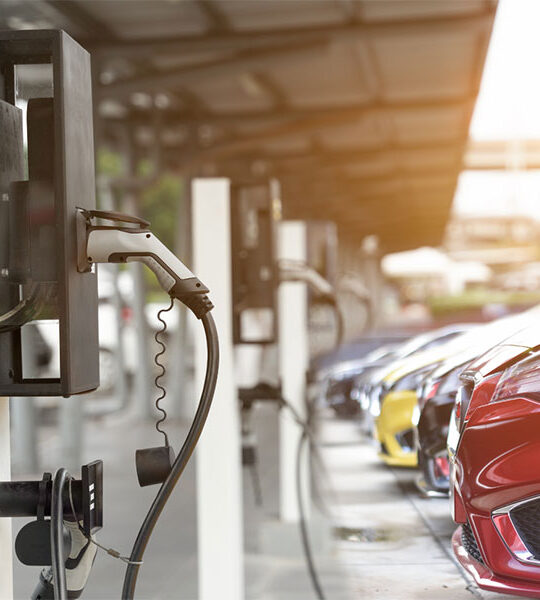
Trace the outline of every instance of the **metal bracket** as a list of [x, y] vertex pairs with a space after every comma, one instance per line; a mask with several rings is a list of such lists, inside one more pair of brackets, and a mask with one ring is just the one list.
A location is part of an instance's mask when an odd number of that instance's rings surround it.
[[[95, 461], [82, 467], [82, 479], [72, 481], [71, 490], [72, 498], [67, 493], [63, 499], [64, 515], [69, 519], [73, 519], [72, 500], [76, 518], [83, 521], [83, 529], [88, 536], [102, 527], [103, 523], [103, 461]], [[0, 518], [21, 517], [34, 517], [42, 519], [50, 516], [52, 483], [50, 479], [45, 478], [37, 481], [16, 481], [0, 482]]]

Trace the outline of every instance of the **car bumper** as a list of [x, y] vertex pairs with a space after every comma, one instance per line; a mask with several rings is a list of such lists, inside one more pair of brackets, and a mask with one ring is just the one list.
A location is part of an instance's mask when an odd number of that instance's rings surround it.
[[476, 584], [481, 588], [488, 591], [517, 595], [532, 598], [540, 598], [540, 583], [528, 582], [515, 579], [508, 577], [502, 577], [495, 574], [485, 565], [479, 562], [469, 555], [462, 543], [462, 526], [457, 528], [452, 537], [452, 545], [454, 553], [460, 563], [473, 578]]
[[414, 408], [417, 403], [417, 397], [415, 391], [406, 391], [391, 392], [384, 397], [381, 408], [381, 412], [377, 420], [377, 437], [381, 444], [382, 449], [380, 456], [385, 463], [391, 466], [417, 467], [417, 454], [414, 447], [412, 418]]

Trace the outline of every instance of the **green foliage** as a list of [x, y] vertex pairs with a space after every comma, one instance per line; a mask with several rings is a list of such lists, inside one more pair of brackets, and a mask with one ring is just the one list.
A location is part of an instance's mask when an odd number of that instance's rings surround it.
[[[151, 223], [152, 230], [166, 246], [174, 252], [178, 214], [178, 206], [184, 190], [183, 179], [170, 173], [165, 173], [160, 177], [147, 189], [140, 195], [140, 215]], [[155, 277], [150, 271], [146, 270], [146, 278], [150, 295], [155, 295], [160, 289]]]
[[153, 185], [143, 192], [140, 197], [140, 213], [142, 217], [151, 222], [152, 229], [165, 245], [174, 251], [175, 243], [175, 234], [177, 225], [178, 211], [178, 206], [184, 190], [183, 182], [181, 178], [170, 173], [166, 173], [156, 180]]
[[509, 306], [521, 306], [526, 307], [540, 302], [540, 292], [516, 291], [493, 290], [487, 289], [476, 289], [467, 291], [459, 295], [449, 295], [433, 297], [428, 300], [429, 306], [434, 316], [439, 316], [471, 310], [480, 309], [489, 304], [499, 304]]
[[[174, 252], [179, 203], [184, 191], [184, 183], [182, 178], [171, 173], [164, 173], [138, 195], [139, 207], [139, 216], [150, 221], [152, 230], [166, 246]], [[97, 168], [98, 174], [113, 178], [125, 176], [124, 165], [121, 154], [102, 147], [97, 153]], [[154, 167], [152, 162], [146, 159], [139, 161], [137, 168], [137, 178], [151, 177]], [[149, 270], [145, 270], [148, 286], [149, 296], [155, 297], [161, 290], [154, 276]]]
[[99, 175], [103, 175], [111, 177], [117, 177], [123, 174], [123, 167], [121, 155], [106, 148], [100, 148], [97, 153], [97, 172]]

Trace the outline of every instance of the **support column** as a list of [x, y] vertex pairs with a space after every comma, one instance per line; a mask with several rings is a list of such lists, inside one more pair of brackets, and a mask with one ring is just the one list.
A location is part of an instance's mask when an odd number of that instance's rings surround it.
[[82, 462], [82, 450], [84, 442], [83, 406], [84, 398], [79, 395], [75, 395], [70, 398], [60, 400], [60, 421], [59, 425], [60, 429], [60, 452], [58, 458], [58, 464], [65, 467], [72, 472], [78, 473]]
[[150, 331], [145, 311], [146, 299], [146, 286], [144, 276], [144, 264], [137, 262], [128, 264], [133, 280], [133, 316], [136, 332], [137, 354], [137, 367], [135, 375], [134, 388], [135, 395], [133, 408], [136, 415], [143, 418], [149, 418], [153, 416], [153, 401], [155, 394], [152, 382], [150, 345], [151, 341]]
[[[167, 408], [171, 417], [191, 418], [193, 414], [193, 403], [189, 401], [193, 390], [191, 372], [190, 351], [192, 342], [188, 328], [188, 310], [177, 302], [175, 307], [178, 317], [177, 329], [172, 336], [170, 347], [171, 351], [171, 364], [175, 365], [174, 371], [170, 371], [170, 387], [169, 402]], [[174, 251], [186, 264], [192, 264], [191, 255], [192, 246], [191, 241], [191, 179], [186, 177], [183, 183], [182, 194], [178, 204], [177, 211], [176, 235]]]
[[362, 250], [364, 261], [364, 268], [365, 278], [371, 301], [370, 304], [371, 310], [369, 327], [373, 330], [380, 326], [382, 318], [382, 304], [383, 278], [381, 268], [381, 262], [378, 237], [374, 235], [369, 235], [362, 240]]
[[36, 410], [34, 397], [18, 397], [12, 402], [11, 411], [12, 416], [14, 467], [19, 473], [32, 474], [37, 472], [38, 468], [37, 437]]
[[[283, 398], [293, 406], [298, 415], [305, 420], [306, 374], [309, 360], [307, 300], [306, 284], [301, 282], [285, 282], [280, 284], [278, 300], [279, 304], [279, 364]], [[288, 409], [283, 408], [280, 415], [280, 519], [285, 522], [298, 522], [299, 516], [297, 493], [296, 464], [298, 444], [303, 430], [295, 421]], [[306, 262], [306, 223], [299, 221], [285, 221], [279, 225], [278, 254], [279, 259], [289, 259]], [[302, 486], [306, 517], [309, 513], [309, 444], [305, 445], [303, 455], [302, 474]]]
[[[213, 406], [197, 449], [197, 488], [199, 600], [241, 600], [244, 596], [242, 499], [240, 452], [241, 445], [238, 401], [234, 378], [231, 301], [230, 185], [227, 179], [198, 179], [193, 182], [192, 199], [193, 271], [210, 289], [210, 298], [215, 306], [213, 313], [220, 340], [220, 370]], [[206, 368], [207, 351], [202, 327], [197, 323], [193, 326], [195, 346], [195, 390], [201, 390]]]
[[[0, 520], [0, 600], [9, 600], [13, 598], [13, 577], [12, 532], [11, 519], [4, 518]], [[6, 481], [11, 479], [10, 456], [10, 437], [9, 414], [9, 399], [4, 397], [0, 397], [0, 480]]]
[[[120, 408], [125, 408], [129, 402], [129, 388], [127, 378], [127, 371], [125, 357], [124, 341], [123, 304], [122, 298], [119, 286], [119, 278], [120, 270], [118, 264], [109, 264], [107, 265], [100, 265], [98, 269], [107, 269], [112, 278], [112, 302], [116, 318], [115, 322], [117, 345], [114, 352], [114, 356], [117, 375], [115, 381], [114, 391], [116, 399]], [[107, 211], [113, 211], [116, 209], [110, 182], [106, 177], [100, 176], [97, 180], [97, 184], [100, 208]]]
[[[145, 266], [139, 262], [130, 262], [128, 268], [133, 279], [133, 318], [136, 335], [137, 357], [137, 365], [133, 390], [133, 411], [136, 416], [142, 418], [149, 418], [154, 416], [153, 400], [155, 396], [152, 375], [151, 337], [150, 330], [145, 311], [146, 300]], [[135, 150], [136, 144], [132, 132], [125, 132], [123, 147], [126, 164], [127, 177], [131, 177], [135, 183], [137, 179]], [[134, 215], [139, 215], [139, 204], [136, 191], [126, 189], [123, 194], [121, 204], [123, 212]]]

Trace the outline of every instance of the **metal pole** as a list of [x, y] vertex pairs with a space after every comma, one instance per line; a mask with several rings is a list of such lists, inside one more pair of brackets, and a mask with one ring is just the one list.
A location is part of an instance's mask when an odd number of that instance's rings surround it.
[[[7, 600], [13, 598], [13, 569], [12, 536], [11, 519], [0, 519], [0, 599]], [[0, 397], [0, 480], [6, 481], [11, 479], [10, 456], [10, 433], [9, 410], [9, 399], [4, 397]]]
[[[241, 445], [238, 400], [234, 377], [232, 330], [231, 283], [230, 216], [229, 206], [230, 198], [229, 181], [225, 179], [200, 179], [193, 182], [193, 202], [192, 219], [194, 272], [210, 288], [210, 297], [215, 306], [213, 313], [220, 339], [220, 370], [213, 406], [197, 450], [197, 493], [199, 592], [199, 600], [242, 600], [244, 595], [243, 558], [242, 480], [240, 458]], [[200, 389], [206, 368], [206, 346], [201, 326], [193, 329], [195, 340], [195, 390]]]
[[[187, 309], [182, 305], [176, 304], [175, 308], [178, 316], [177, 328], [172, 337], [171, 350], [171, 364], [175, 365], [174, 370], [170, 370], [170, 402], [168, 408], [172, 417], [183, 417], [190, 418], [193, 414], [193, 404], [188, 400], [192, 382], [189, 376], [186, 357], [191, 355], [189, 348], [193, 345], [189, 334], [187, 318]], [[175, 253], [184, 260], [187, 264], [191, 264], [191, 244], [190, 233], [191, 227], [190, 223], [191, 219], [191, 179], [185, 178], [182, 194], [179, 200], [177, 216], [175, 248]]]
[[[280, 284], [278, 299], [279, 305], [279, 366], [281, 377], [283, 397], [295, 410], [304, 420], [306, 416], [306, 373], [309, 361], [307, 288], [304, 282], [286, 282]], [[285, 408], [280, 413], [280, 519], [286, 522], [298, 522], [299, 516], [295, 468], [298, 445], [303, 429], [296, 423], [290, 411]], [[306, 262], [306, 223], [299, 221], [284, 221], [279, 225], [278, 246], [278, 259], [289, 259]], [[301, 483], [304, 499], [310, 498], [309, 489], [309, 451], [306, 446], [303, 456], [304, 463], [302, 467], [303, 478]], [[306, 516], [309, 517], [309, 503], [305, 502]]]

